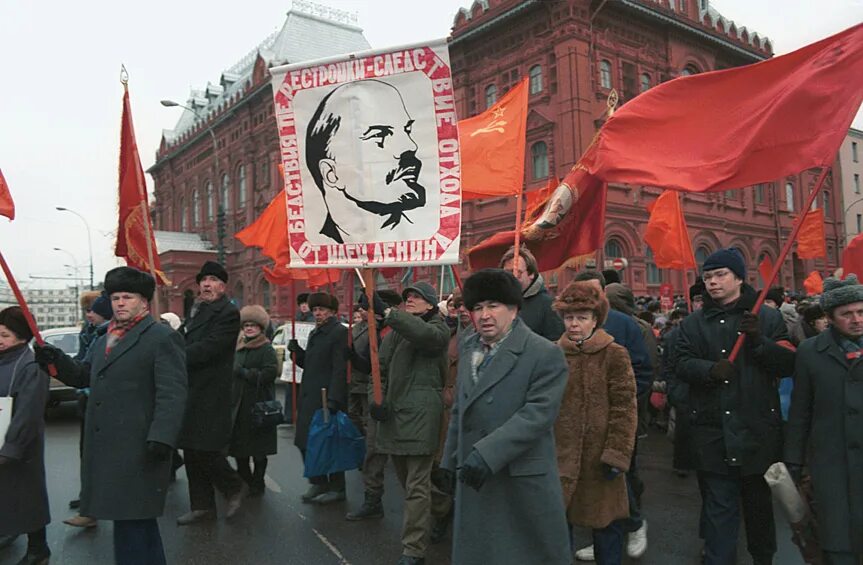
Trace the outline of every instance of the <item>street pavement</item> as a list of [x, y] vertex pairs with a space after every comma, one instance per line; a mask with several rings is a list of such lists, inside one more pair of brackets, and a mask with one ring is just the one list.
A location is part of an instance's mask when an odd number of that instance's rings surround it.
[[[402, 493], [391, 467], [387, 471], [384, 519], [356, 523], [344, 521], [344, 513], [362, 503], [362, 484], [359, 472], [348, 472], [348, 502], [327, 506], [301, 504], [300, 496], [308, 486], [302, 476], [301, 456], [293, 445], [293, 430], [283, 426], [279, 431], [279, 454], [270, 458], [266, 481], [267, 491], [262, 498], [247, 499], [239, 513], [230, 522], [221, 517], [215, 522], [178, 528], [174, 520], [189, 509], [186, 477], [182, 469], [168, 494], [164, 516], [159, 521], [169, 564], [234, 564], [393, 565], [401, 553], [400, 541]], [[648, 521], [649, 549], [643, 558], [629, 562], [647, 565], [698, 564], [701, 543], [697, 536], [700, 501], [694, 477], [678, 478], [671, 470], [671, 444], [661, 432], [654, 430], [641, 449], [640, 465], [646, 486], [643, 512]], [[79, 481], [78, 435], [80, 426], [71, 403], [52, 409], [46, 430], [46, 471], [53, 522], [47, 527], [53, 565], [112, 564], [112, 524], [103, 521], [97, 528], [82, 530], [62, 524], [62, 520], [72, 515], [67, 502], [77, 496]], [[787, 523], [777, 508], [778, 565], [796, 565], [804, 563], [791, 542]], [[429, 549], [427, 565], [449, 565], [450, 540]], [[26, 537], [20, 537], [13, 546], [0, 552], [0, 565], [15, 563], [25, 551]], [[739, 565], [751, 564], [741, 532]], [[590, 539], [588, 531], [576, 531], [576, 547], [587, 545]]]

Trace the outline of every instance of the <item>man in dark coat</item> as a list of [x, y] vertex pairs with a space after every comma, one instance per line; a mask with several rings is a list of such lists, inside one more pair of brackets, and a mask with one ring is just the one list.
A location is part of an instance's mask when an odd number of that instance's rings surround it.
[[452, 562], [459, 565], [519, 565], [530, 563], [549, 565], [569, 565], [572, 561], [563, 497], [558, 470], [553, 430], [567, 381], [567, 367], [561, 348], [531, 331], [517, 315], [523, 300], [521, 285], [510, 272], [487, 268], [472, 275], [464, 282], [464, 300], [478, 327], [478, 332], [466, 337], [460, 348], [456, 393], [441, 468], [459, 476], [455, 496]]
[[553, 299], [549, 294], [544, 284], [543, 278], [539, 272], [537, 262], [533, 254], [524, 246], [520, 246], [519, 251], [519, 257], [515, 260], [515, 251], [512, 247], [503, 255], [500, 261], [500, 268], [514, 274], [522, 287], [523, 304], [519, 312], [520, 317], [530, 329], [539, 335], [551, 341], [556, 341], [564, 332], [564, 323], [551, 306]]
[[185, 337], [189, 384], [189, 393], [185, 419], [179, 443], [183, 449], [187, 476], [189, 481], [190, 511], [176, 519], [180, 526], [216, 518], [215, 487], [227, 498], [226, 518], [234, 517], [248, 488], [225, 458], [232, 431], [232, 392], [234, 353], [240, 329], [240, 314], [225, 294], [228, 273], [218, 262], [206, 261], [196, 278], [199, 288], [199, 299], [193, 306], [189, 317], [180, 329]]
[[298, 307], [295, 316], [295, 321], [306, 322], [314, 322], [315, 320], [308, 303], [309, 293], [301, 293], [297, 295], [296, 303]]
[[[703, 488], [705, 551], [705, 564], [724, 565], [735, 562], [742, 501], [749, 553], [756, 565], [772, 564], [776, 543], [771, 493], [763, 477], [768, 467], [782, 458], [782, 427], [777, 380], [793, 370], [794, 352], [781, 344], [789, 342], [785, 325], [780, 312], [764, 306], [757, 315], [750, 313], [757, 298], [754, 290], [745, 283], [746, 267], [740, 251], [730, 248], [719, 250], [707, 258], [702, 269], [706, 290], [703, 308], [683, 320], [674, 358], [677, 376], [689, 385], [691, 436], [695, 467]], [[739, 333], [746, 333], [746, 341], [733, 365], [728, 359]]]
[[785, 462], [793, 476], [799, 481], [802, 466], [807, 463], [813, 484], [819, 540], [827, 565], [859, 565], [863, 560], [863, 361], [863, 287], [852, 273], [843, 282], [833, 278], [826, 279], [820, 301], [831, 322], [831, 329], [803, 342], [798, 350], [785, 450]]
[[[301, 348], [296, 340], [289, 340], [288, 351], [294, 353], [298, 366], [303, 367], [303, 377], [299, 392], [298, 411], [295, 433], [295, 444], [305, 457], [310, 426], [315, 411], [323, 407], [321, 389], [326, 389], [328, 409], [333, 413], [347, 409], [347, 329], [338, 321], [337, 314], [339, 307], [338, 299], [326, 293], [318, 292], [309, 295], [308, 302], [315, 319], [316, 326], [309, 335], [306, 349]], [[302, 497], [303, 502], [326, 504], [346, 500], [344, 472], [329, 475], [309, 477], [310, 487]]]
[[105, 291], [110, 296], [114, 316], [105, 335], [97, 339], [84, 362], [77, 362], [51, 346], [37, 347], [37, 361], [45, 370], [51, 362], [56, 366], [60, 380], [73, 387], [91, 387], [87, 409], [80, 514], [97, 519], [114, 521], [115, 560], [118, 565], [143, 563], [162, 564], [166, 562], [156, 518], [162, 515], [169, 481], [171, 463], [170, 458], [182, 425], [187, 393], [186, 361], [181, 336], [166, 326], [155, 322], [148, 311], [155, 289], [155, 281], [150, 275], [129, 267], [117, 267], [105, 275]]

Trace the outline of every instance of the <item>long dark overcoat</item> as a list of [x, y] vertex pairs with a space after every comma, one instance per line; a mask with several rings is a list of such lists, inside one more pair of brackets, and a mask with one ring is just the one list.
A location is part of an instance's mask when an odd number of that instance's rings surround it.
[[100, 337], [91, 348], [86, 364], [78, 366], [89, 367], [90, 371], [69, 372], [61, 371], [58, 376], [64, 383], [80, 388], [90, 386], [85, 423], [80, 514], [102, 520], [130, 520], [155, 518], [162, 515], [170, 474], [171, 461], [154, 461], [147, 457], [146, 443], [152, 440], [175, 448], [183, 420], [187, 393], [186, 360], [181, 336], [169, 327], [146, 317], [125, 334], [105, 356], [107, 334]]
[[199, 311], [181, 328], [185, 335], [189, 390], [185, 419], [179, 442], [181, 448], [215, 452], [222, 451], [228, 447], [232, 431], [232, 401], [233, 367], [236, 342], [240, 329], [240, 317], [237, 309], [225, 295], [212, 303], [201, 303]]
[[296, 355], [297, 364], [303, 368], [303, 379], [300, 387], [298, 403], [298, 413], [295, 432], [295, 445], [302, 451], [306, 450], [309, 428], [314, 412], [322, 407], [321, 388], [327, 389], [328, 400], [335, 400], [343, 411], [347, 406], [347, 330], [334, 316], [310, 332], [306, 349], [299, 351]]
[[[50, 522], [49, 506], [45, 478], [44, 455], [44, 414], [49, 392], [49, 379], [34, 362], [33, 353], [27, 345], [0, 356], [0, 396], [13, 396], [13, 412], [9, 428], [4, 438], [0, 436], [0, 456], [10, 458], [9, 462], [0, 466], [0, 536], [28, 533], [39, 529]], [[13, 384], [13, 369], [15, 376]]]
[[262, 335], [248, 343], [241, 342], [235, 356], [235, 369], [233, 383], [234, 406], [236, 414], [229, 452], [232, 457], [262, 457], [277, 454], [277, 433], [275, 426], [259, 429], [254, 427], [252, 419], [252, 409], [257, 402], [275, 399], [275, 380], [278, 374], [278, 360], [275, 350], [268, 340]]
[[460, 565], [521, 565], [526, 564], [569, 565], [572, 561], [562, 490], [558, 471], [553, 429], [567, 381], [567, 367], [562, 351], [552, 342], [533, 333], [523, 321], [516, 319], [512, 330], [481, 374], [477, 384], [473, 384], [471, 358], [480, 344], [475, 334], [465, 339], [460, 348], [456, 398], [454, 403], [441, 467], [454, 471], [461, 466], [473, 449], [477, 450], [494, 473], [478, 491], [459, 483], [456, 487], [452, 563]]
[[798, 350], [785, 450], [785, 462], [800, 464], [807, 463], [812, 477], [822, 549], [837, 552], [863, 553], [863, 359], [848, 360], [838, 345], [833, 330], [803, 341]]

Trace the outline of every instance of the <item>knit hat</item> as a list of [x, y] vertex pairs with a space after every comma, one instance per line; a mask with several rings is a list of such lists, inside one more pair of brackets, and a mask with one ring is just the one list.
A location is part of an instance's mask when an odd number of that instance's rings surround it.
[[769, 289], [765, 297], [767, 300], [771, 300], [778, 305], [784, 304], [785, 300], [785, 291], [783, 287], [780, 286], [776, 286]]
[[820, 304], [822, 308], [827, 314], [831, 314], [834, 309], [840, 306], [856, 302], [863, 302], [863, 286], [861, 286], [855, 274], [849, 274], [844, 280], [840, 280], [834, 277], [829, 277], [823, 281], [823, 291], [820, 298]]
[[523, 298], [521, 285], [511, 272], [493, 268], [479, 270], [464, 281], [463, 291], [465, 307], [470, 311], [477, 303], [485, 301], [495, 301], [507, 305], [521, 308], [523, 304]]
[[258, 325], [264, 331], [269, 325], [270, 319], [265, 309], [259, 305], [248, 305], [243, 307], [240, 312], [241, 324], [245, 324], [247, 322], [252, 322]]
[[412, 291], [418, 294], [429, 304], [434, 306], [438, 302], [435, 290], [428, 282], [418, 282], [404, 288], [401, 295], [406, 302], [408, 292]]
[[744, 259], [740, 251], [734, 248], [725, 248], [718, 250], [709, 256], [705, 261], [702, 267], [702, 273], [722, 268], [727, 268], [733, 272], [739, 279], [745, 280], [746, 276], [746, 267]]
[[562, 316], [567, 313], [571, 313], [579, 311], [592, 311], [596, 317], [598, 327], [605, 323], [609, 308], [608, 300], [596, 286], [586, 281], [575, 281], [570, 283], [556, 299], [552, 305], [553, 309]]
[[338, 312], [339, 308], [339, 302], [336, 297], [324, 292], [317, 292], [309, 294], [307, 302], [310, 309], [317, 307], [322, 307], [331, 309], [334, 312]]
[[20, 339], [28, 342], [34, 337], [24, 315], [20, 307], [16, 306], [12, 306], [4, 309], [0, 313], [0, 325], [4, 326], [11, 331]]
[[213, 261], [206, 261], [199, 272], [196, 276], [196, 283], [200, 284], [201, 280], [206, 276], [213, 276], [219, 279], [224, 283], [228, 283], [228, 274], [224, 267], [218, 263]]
[[92, 306], [95, 301], [102, 293], [99, 291], [85, 291], [80, 293], [79, 300], [82, 309], [87, 310], [92, 309]]
[[98, 296], [89, 309], [106, 320], [110, 320], [113, 316], [112, 306], [109, 297], [103, 293]]
[[118, 267], [106, 272], [104, 283], [105, 292], [108, 296], [118, 292], [126, 292], [139, 294], [148, 301], [152, 300], [155, 290], [155, 281], [151, 275], [142, 271], [129, 267]]

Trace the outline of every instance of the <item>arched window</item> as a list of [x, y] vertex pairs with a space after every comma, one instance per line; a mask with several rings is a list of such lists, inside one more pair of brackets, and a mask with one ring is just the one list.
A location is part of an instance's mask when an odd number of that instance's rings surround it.
[[229, 178], [226, 173], [222, 175], [221, 184], [220, 205], [225, 212], [230, 211], [229, 184]]
[[265, 310], [269, 310], [271, 306], [270, 284], [265, 279], [261, 279], [260, 288], [261, 304]]
[[623, 247], [620, 242], [616, 239], [610, 239], [605, 243], [604, 253], [607, 258], [611, 259], [624, 257]]
[[242, 307], [244, 299], [244, 286], [242, 282], [239, 282], [235, 285], [233, 293], [233, 297], [238, 307]]
[[538, 94], [542, 92], [543, 88], [542, 69], [541, 65], [535, 65], [529, 69], [529, 90], [530, 94]]
[[787, 211], [792, 212], [794, 211], [794, 187], [791, 182], [787, 182], [785, 186], [786, 198], [786, 207]]
[[184, 198], [181, 196], [179, 199], [179, 207], [180, 225], [179, 227], [181, 232], [185, 232], [187, 229], [187, 210], [186, 210]]
[[238, 209], [242, 209], [245, 207], [247, 198], [246, 181], [245, 165], [240, 165], [237, 172], [238, 184], [237, 199], [238, 205], [237, 203]]
[[611, 63], [606, 60], [602, 60], [599, 65], [600, 73], [600, 83], [602, 88], [607, 89], [612, 89], [612, 82]]
[[206, 217], [208, 221], [212, 221], [214, 217], [214, 196], [212, 184], [210, 181], [207, 181], [205, 188], [206, 208]]
[[200, 225], [201, 221], [201, 207], [199, 191], [197, 189], [193, 189], [192, 198], [192, 216], [191, 227], [194, 228]]
[[495, 104], [497, 101], [497, 89], [496, 85], [492, 84], [486, 87], [485, 92], [485, 107], [488, 108]]
[[699, 267], [704, 264], [704, 263], [709, 256], [711, 252], [705, 246], [701, 246], [696, 249], [695, 256], [696, 262]]
[[540, 141], [531, 146], [532, 168], [532, 178], [536, 180], [548, 177], [549, 173], [548, 154], [547, 146], [545, 142]]
[[688, 64], [681, 70], [680, 75], [683, 76], [688, 76], [696, 74], [700, 72], [696, 66], [692, 64]]
[[640, 92], [646, 92], [651, 86], [651, 78], [649, 74], [645, 73], [640, 75]]
[[649, 247], [645, 247], [646, 252], [645, 254], [645, 258], [647, 274], [647, 285], [657, 285], [662, 283], [662, 274], [660, 269], [656, 265], [654, 261], [654, 256], [652, 251]]

